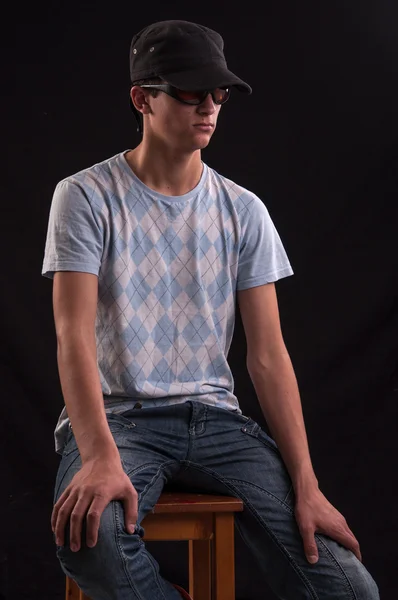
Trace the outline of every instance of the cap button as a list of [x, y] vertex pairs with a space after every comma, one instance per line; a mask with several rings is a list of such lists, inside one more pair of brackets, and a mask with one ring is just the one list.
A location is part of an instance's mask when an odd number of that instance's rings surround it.
[[153, 52], [155, 48], [152, 46], [149, 50], [149, 52]]

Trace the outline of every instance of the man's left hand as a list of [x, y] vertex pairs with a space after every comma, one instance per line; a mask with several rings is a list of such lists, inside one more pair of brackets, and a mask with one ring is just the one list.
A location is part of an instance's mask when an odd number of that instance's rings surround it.
[[325, 534], [347, 548], [352, 551], [357, 558], [362, 561], [359, 543], [349, 527], [343, 515], [333, 507], [318, 488], [306, 494], [302, 494], [297, 498], [295, 508], [295, 516], [304, 544], [304, 550], [308, 561], [312, 564], [316, 563], [319, 559], [318, 550], [315, 538], [315, 532]]

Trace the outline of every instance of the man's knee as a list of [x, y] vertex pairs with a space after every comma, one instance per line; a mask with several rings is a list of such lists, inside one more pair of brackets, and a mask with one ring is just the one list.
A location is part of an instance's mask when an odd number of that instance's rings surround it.
[[363, 564], [358, 561], [358, 566], [355, 574], [351, 576], [351, 581], [355, 594], [355, 598], [363, 600], [380, 600], [379, 590], [377, 585], [373, 578], [363, 565]]
[[131, 534], [126, 531], [124, 524], [124, 513], [121, 503], [113, 500], [105, 509], [101, 517], [97, 544], [93, 547], [88, 547], [86, 543], [86, 528], [85, 523], [82, 529], [81, 546], [78, 552], [73, 552], [69, 546], [69, 527], [67, 527], [64, 546], [57, 548], [57, 556], [64, 572], [75, 580], [84, 592], [88, 583], [91, 590], [95, 580], [102, 590], [111, 586], [122, 577], [124, 569], [123, 555], [128, 553], [130, 566], [134, 566], [135, 558], [138, 554], [143, 542], [137, 533]]

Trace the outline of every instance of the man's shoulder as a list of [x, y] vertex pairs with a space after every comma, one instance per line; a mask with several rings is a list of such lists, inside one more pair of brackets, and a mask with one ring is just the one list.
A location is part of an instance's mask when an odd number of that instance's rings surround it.
[[213, 185], [219, 190], [224, 192], [234, 201], [239, 201], [246, 205], [253, 202], [261, 201], [255, 193], [226, 176], [221, 174], [213, 168], [208, 167]]
[[58, 185], [67, 184], [73, 184], [78, 186], [85, 192], [92, 192], [96, 190], [111, 188], [114, 186], [115, 182], [120, 180], [123, 174], [122, 156], [122, 152], [95, 163], [74, 173], [67, 176], [58, 182]]

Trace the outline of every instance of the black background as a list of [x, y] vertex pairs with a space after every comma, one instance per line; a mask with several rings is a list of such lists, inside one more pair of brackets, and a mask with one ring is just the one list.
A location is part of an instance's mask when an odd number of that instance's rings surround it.
[[[54, 478], [59, 459], [53, 448], [53, 429], [63, 404], [57, 371], [50, 281], [40, 276], [51, 197], [56, 183], [63, 177], [136, 145], [139, 141], [128, 105], [129, 80], [128, 55], [131, 36], [152, 21], [174, 18], [192, 20], [214, 28], [223, 35], [229, 67], [254, 87], [250, 97], [236, 93], [222, 110], [217, 133], [202, 158], [217, 171], [258, 194], [264, 200], [279, 231], [296, 275], [277, 284], [283, 331], [299, 382], [313, 464], [323, 493], [344, 515], [360, 542], [364, 563], [377, 581], [383, 599], [396, 597], [397, 527], [394, 488], [397, 483], [396, 457], [398, 312], [397, 307], [398, 76], [398, 5], [391, 1], [282, 2], [270, 0], [262, 5], [188, 2], [160, 3], [42, 3], [9, 7], [9, 17], [3, 18], [1, 39], [2, 127], [0, 316], [2, 337], [0, 364], [1, 400], [0, 429], [1, 507], [0, 598], [54, 600], [64, 597], [64, 578], [57, 561], [49, 522]], [[245, 412], [265, 425], [245, 365], [245, 339], [239, 315], [229, 358], [235, 380], [235, 391]], [[256, 567], [237, 538], [237, 600], [272, 599]], [[164, 576], [186, 585], [186, 546], [173, 544], [173, 552], [160, 543], [149, 546], [160, 563]]]

